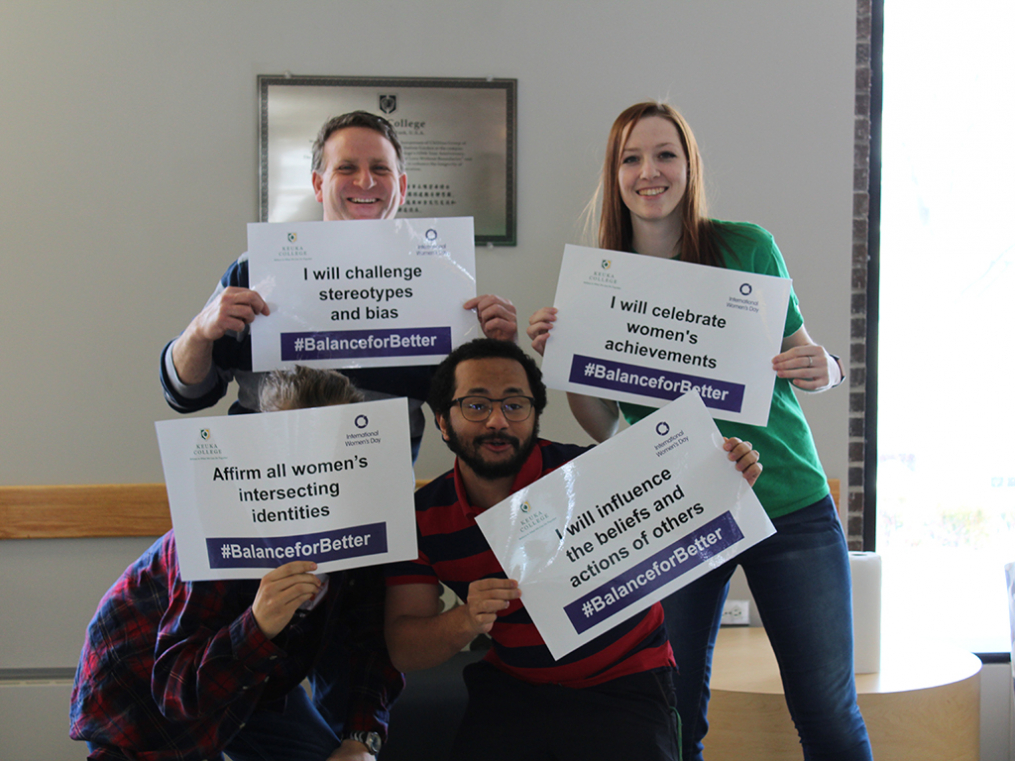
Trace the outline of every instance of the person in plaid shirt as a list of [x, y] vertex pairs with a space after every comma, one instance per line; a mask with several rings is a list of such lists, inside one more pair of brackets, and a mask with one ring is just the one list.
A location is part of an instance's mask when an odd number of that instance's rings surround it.
[[[260, 581], [183, 582], [180, 577], [174, 533], [169, 531], [131, 565], [104, 596], [88, 628], [73, 687], [70, 711], [70, 737], [88, 742], [91, 761], [111, 759], [162, 760], [221, 759], [224, 751], [234, 760], [371, 760], [386, 737], [389, 708], [404, 686], [404, 677], [392, 666], [383, 642], [384, 581], [378, 566], [315, 576], [316, 563], [295, 561], [269, 571]], [[262, 387], [262, 410], [290, 409], [360, 401], [361, 394], [339, 372], [298, 369], [273, 372]], [[309, 699], [300, 682], [309, 677], [314, 697]]]

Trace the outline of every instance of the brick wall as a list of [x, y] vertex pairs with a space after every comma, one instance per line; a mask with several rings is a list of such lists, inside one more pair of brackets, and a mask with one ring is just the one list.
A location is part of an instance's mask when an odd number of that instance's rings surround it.
[[[872, 40], [876, 22], [872, 13], [872, 4], [882, 0], [858, 0], [856, 30], [853, 204], [851, 291], [851, 306], [848, 449], [849, 465], [847, 493], [847, 539], [851, 550], [864, 550], [865, 476], [873, 476], [867, 467], [868, 445], [867, 436], [869, 424], [868, 394], [872, 393], [868, 383], [868, 364], [870, 348], [868, 344], [868, 320], [873, 319], [876, 306], [868, 286], [871, 273], [871, 210], [872, 86]], [[875, 167], [874, 177], [880, 176]]]

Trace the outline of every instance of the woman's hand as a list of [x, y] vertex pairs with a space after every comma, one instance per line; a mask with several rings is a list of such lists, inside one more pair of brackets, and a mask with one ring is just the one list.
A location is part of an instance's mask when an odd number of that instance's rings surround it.
[[806, 391], [821, 392], [839, 385], [843, 379], [843, 371], [837, 360], [826, 351], [824, 347], [815, 343], [807, 333], [804, 326], [784, 340], [782, 346], [783, 352], [773, 358], [773, 368], [779, 377], [788, 379], [796, 387]]

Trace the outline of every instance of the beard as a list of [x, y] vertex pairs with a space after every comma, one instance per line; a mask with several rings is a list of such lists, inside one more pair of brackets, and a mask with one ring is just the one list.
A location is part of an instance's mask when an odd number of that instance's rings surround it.
[[[527, 440], [523, 442], [516, 437], [505, 434], [492, 433], [479, 435], [468, 441], [464, 441], [457, 435], [452, 426], [448, 426], [446, 443], [449, 449], [479, 477], [486, 480], [495, 480], [517, 475], [535, 447], [538, 437], [538, 418]], [[491, 463], [482, 458], [482, 444], [488, 441], [495, 441], [508, 443], [514, 448], [514, 454], [509, 460]]]

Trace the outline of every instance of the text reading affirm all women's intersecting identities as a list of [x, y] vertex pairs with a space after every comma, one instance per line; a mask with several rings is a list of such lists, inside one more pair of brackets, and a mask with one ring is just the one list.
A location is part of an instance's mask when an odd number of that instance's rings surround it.
[[224, 578], [261, 578], [265, 570], [295, 560], [313, 560], [323, 572], [417, 557], [413, 505], [413, 481], [405, 399], [398, 399], [263, 414], [163, 421], [156, 424], [183, 578], [188, 581]]

